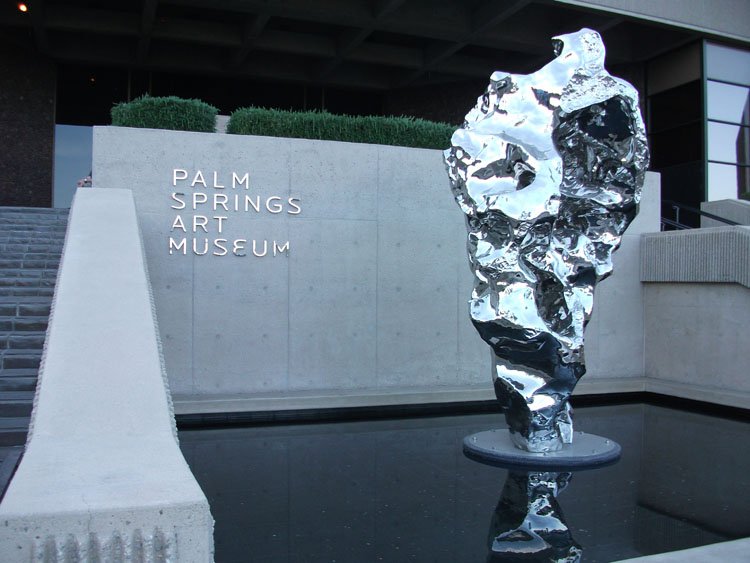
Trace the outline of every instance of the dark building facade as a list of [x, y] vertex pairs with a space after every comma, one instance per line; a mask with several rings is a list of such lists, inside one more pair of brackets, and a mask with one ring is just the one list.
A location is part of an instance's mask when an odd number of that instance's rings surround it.
[[[723, 67], [746, 64], [750, 33], [750, 6], [743, 0], [685, 1], [678, 13], [667, 5], [642, 0], [629, 2], [627, 10], [614, 0], [442, 0], [289, 0], [285, 1], [127, 0], [31, 0], [24, 4], [4, 3], [0, 9], [0, 119], [0, 129], [5, 149], [0, 157], [1, 186], [0, 205], [66, 206], [70, 199], [52, 195], [75, 184], [69, 174], [87, 175], [84, 155], [91, 147], [77, 146], [87, 131], [78, 128], [109, 124], [111, 105], [146, 94], [199, 98], [218, 107], [222, 115], [249, 105], [287, 109], [317, 109], [349, 114], [407, 115], [458, 124], [484, 88], [492, 70], [529, 73], [551, 59], [550, 37], [588, 27], [600, 31], [607, 47], [607, 66], [611, 73], [631, 81], [641, 92], [653, 156], [652, 168], [663, 174], [663, 198], [694, 206], [705, 200], [747, 193], [747, 113], [721, 103], [727, 95], [735, 100], [747, 95], [749, 79]], [[61, 171], [77, 152], [76, 169], [65, 176]], [[734, 148], [726, 144], [734, 134]]]

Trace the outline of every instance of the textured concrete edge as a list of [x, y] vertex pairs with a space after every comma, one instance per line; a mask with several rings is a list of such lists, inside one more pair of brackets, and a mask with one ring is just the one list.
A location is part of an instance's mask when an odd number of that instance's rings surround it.
[[[174, 395], [175, 415], [226, 413], [265, 412], [292, 410], [413, 405], [489, 401], [495, 401], [494, 391], [489, 383], [485, 386], [470, 386], [428, 390], [415, 388], [400, 388], [385, 392], [381, 389], [363, 390], [342, 390], [271, 393], [254, 395], [222, 395], [206, 396]], [[622, 393], [654, 393], [698, 401], [746, 409], [750, 409], [750, 393], [718, 389], [647, 377], [597, 378], [587, 379], [583, 377], [572, 395], [576, 397]]]
[[[394, 388], [389, 390], [375, 389], [329, 390], [269, 393], [249, 395], [177, 395], [173, 397], [176, 415], [191, 414], [256, 412], [330, 408], [347, 408], [452, 403], [480, 401], [494, 401], [496, 396], [489, 380], [485, 386], [456, 386], [429, 389], [408, 387]], [[642, 392], [646, 390], [646, 378], [630, 377], [598, 379], [594, 378], [586, 382], [585, 376], [576, 388], [574, 396], [579, 396], [614, 393]]]
[[178, 447], [164, 371], [133, 198], [129, 190], [87, 190], [75, 197], [55, 292], [55, 316], [50, 319], [45, 346], [45, 364], [35, 397], [34, 432], [27, 443], [25, 455], [0, 506], [0, 561], [167, 561], [204, 562], [213, 560], [213, 522], [207, 502]]
[[167, 401], [173, 436], [176, 443], [179, 443], [178, 434], [175, 417], [174, 405], [170, 388], [168, 376], [166, 369], [162, 340], [157, 317], [154, 294], [146, 258], [145, 246], [142, 233], [140, 226], [140, 222], [136, 220], [136, 226], [141, 253], [141, 265], [146, 281], [152, 321], [156, 337], [156, 342], [161, 374]]
[[[50, 332], [50, 328], [53, 323], [55, 309], [57, 297], [57, 288], [59, 283], [62, 267], [59, 267], [56, 277], [55, 286], [50, 306], [50, 312], [43, 345], [37, 379], [36, 391], [32, 400], [32, 409], [27, 437], [27, 442], [32, 439], [34, 432], [34, 423], [38, 407], [39, 390], [42, 384], [44, 376], [48, 345]], [[70, 229], [69, 230], [70, 220], [70, 213], [69, 220], [64, 239], [62, 251], [61, 250], [60, 266], [61, 266], [68, 246]], [[71, 210], [75, 201], [75, 194], [71, 206]]]
[[646, 392], [655, 393], [680, 398], [744, 409], [750, 409], [750, 393], [743, 391], [728, 389], [719, 389], [712, 387], [659, 379], [652, 377], [646, 377]]
[[646, 283], [663, 282], [684, 282], [737, 283], [750, 289], [750, 226], [732, 226], [684, 231], [673, 231], [643, 234], [641, 238], [641, 281]]
[[683, 550], [621, 560], [614, 563], [682, 563], [688, 561], [699, 561], [703, 563], [738, 563], [747, 561], [750, 550], [750, 538], [742, 539], [724, 542]]

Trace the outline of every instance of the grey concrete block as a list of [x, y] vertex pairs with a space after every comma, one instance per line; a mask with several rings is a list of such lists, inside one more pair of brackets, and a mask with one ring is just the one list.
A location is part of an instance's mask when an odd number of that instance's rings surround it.
[[373, 220], [302, 220], [290, 225], [290, 240], [294, 240], [296, 250], [290, 255], [289, 290], [289, 389], [371, 387], [376, 386], [376, 343], [378, 326], [376, 320], [377, 225]]
[[641, 282], [700, 282], [737, 283], [750, 288], [750, 226], [734, 226], [682, 231], [673, 231], [649, 234], [642, 237], [641, 252]]
[[378, 227], [377, 347], [378, 386], [415, 385], [434, 386], [455, 384], [458, 367], [458, 314], [456, 282], [445, 274], [456, 270], [457, 257], [446, 257], [446, 250], [452, 248], [455, 241], [455, 232], [451, 229], [434, 232], [425, 232], [421, 225], [397, 224], [380, 220]]
[[118, 545], [130, 546], [139, 541], [159, 546], [159, 557], [199, 562], [212, 561], [212, 521], [206, 500], [180, 453], [160, 355], [158, 338], [132, 196], [124, 190], [89, 190], [78, 194], [74, 203], [70, 233], [62, 267], [35, 403], [30, 434], [24, 456], [0, 506], [0, 560], [11, 562], [27, 561], [46, 551], [84, 554], [95, 548], [102, 559], [117, 559]]
[[288, 339], [289, 297], [287, 283], [290, 259], [286, 254], [273, 255], [273, 241], [288, 241], [288, 223], [255, 219], [228, 224], [226, 235], [229, 239], [259, 235], [256, 252], [266, 256], [258, 257], [252, 256], [252, 248], [247, 250], [248, 256], [194, 256], [194, 313], [192, 341], [193, 345], [194, 392], [201, 394], [255, 392], [286, 387], [288, 364]]
[[[301, 198], [303, 209], [302, 216], [309, 219], [323, 218], [357, 220], [374, 220], [377, 216], [377, 210], [379, 179], [378, 172], [378, 145], [346, 143], [331, 141], [321, 141], [313, 142], [301, 139], [287, 139], [290, 146], [289, 164], [290, 176], [290, 195]], [[270, 143], [275, 144], [283, 140], [277, 139]]]
[[644, 302], [647, 313], [645, 321], [645, 374], [656, 380], [689, 385], [698, 390], [704, 387], [703, 397], [709, 397], [711, 390], [747, 395], [745, 409], [750, 405], [750, 382], [747, 377], [747, 366], [750, 362], [750, 350], [747, 345], [746, 324], [750, 314], [750, 289], [737, 284], [699, 283], [650, 283], [645, 285]]
[[621, 246], [613, 255], [614, 271], [611, 276], [596, 286], [592, 317], [585, 334], [585, 349], [587, 368], [587, 377], [613, 378], [622, 377], [640, 377], [643, 373], [644, 340], [643, 335], [643, 288], [634, 271], [639, 261], [640, 240], [638, 236], [626, 234], [622, 240]]
[[[162, 340], [165, 365], [170, 378], [170, 386], [173, 393], [194, 393], [193, 360], [193, 339], [194, 307], [193, 293], [194, 283], [194, 263], [191, 256], [169, 255], [166, 250], [169, 233], [169, 225], [160, 214], [148, 213], [140, 213], [139, 219], [152, 289], [154, 294], [157, 319]], [[161, 260], [168, 261], [164, 265]]]
[[[742, 225], [750, 225], [750, 201], [733, 199], [734, 200], [721, 200], [701, 203], [701, 210], [710, 213], [719, 217], [733, 221]], [[723, 227], [727, 224], [704, 216], [701, 216], [701, 228]]]

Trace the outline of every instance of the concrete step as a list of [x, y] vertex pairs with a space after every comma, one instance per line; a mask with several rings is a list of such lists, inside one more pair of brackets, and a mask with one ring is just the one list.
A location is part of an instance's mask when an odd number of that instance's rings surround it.
[[15, 472], [23, 454], [23, 447], [20, 445], [6, 446], [0, 447], [0, 500], [2, 499]]
[[36, 207], [14, 206], [2, 206], [0, 209], [0, 217], [4, 218], [23, 217], [29, 217], [39, 219], [45, 218], [66, 217], [69, 215], [69, 209], [65, 208], [52, 208]]
[[46, 241], [53, 242], [64, 240], [65, 234], [67, 229], [67, 225], [57, 225], [53, 226], [43, 225], [13, 225], [11, 229], [9, 226], [0, 226], [0, 237], [8, 240], [2, 242], [9, 242], [13, 239], [19, 239], [26, 238], [29, 242], [36, 241], [43, 243]]
[[[25, 268], [20, 265], [6, 266], [0, 265], [0, 278], [23, 278], [56, 279], [58, 271], [58, 268]], [[20, 264], [20, 261], [4, 261], [13, 264]]]
[[41, 332], [46, 331], [48, 323], [48, 316], [18, 316], [14, 317], [0, 317], [0, 331], [5, 332], [25, 333], [26, 332]]
[[12, 301], [0, 301], [0, 317], [42, 317], [49, 316], [51, 309], [51, 298], [29, 298], [17, 297]]
[[68, 222], [68, 218], [54, 218], [56, 217], [42, 219], [26, 218], [18, 218], [6, 217], [0, 214], [0, 232], [7, 231], [19, 231], [17, 232], [35, 230], [29, 227], [38, 227], [49, 232], [57, 231], [65, 228]]
[[55, 272], [59, 269], [60, 257], [46, 258], [20, 258], [11, 260], [6, 257], [12, 253], [4, 253], [3, 256], [5, 261], [10, 264], [16, 263], [20, 263], [20, 266], [8, 267], [10, 269], [14, 269], [19, 268], [32, 270], [55, 271]]
[[[22, 370], [18, 369], [14, 370], [0, 370], [0, 393], [35, 393], [38, 378], [37, 374], [39, 370], [35, 369]], [[27, 371], [33, 374], [29, 376], [6, 376], [6, 372], [20, 372]]]
[[42, 349], [5, 349], [0, 351], [0, 377], [4, 375], [4, 370], [27, 369], [34, 368], [38, 370], [41, 361]]
[[[62, 256], [62, 252], [58, 250], [56, 251], [41, 250], [37, 251], [36, 249], [32, 251], [12, 252], [11, 251], [0, 253], [0, 268], [6, 268], [10, 269], [15, 268], [20, 268], [39, 269], [40, 265], [36, 263], [39, 259], [34, 256], [30, 258], [26, 258], [27, 253], [36, 255], [41, 254], [48, 255], [52, 254], [56, 256], [59, 254]], [[8, 254], [23, 255], [21, 258], [8, 258]], [[41, 270], [50, 267], [55, 267], [55, 263], [52, 263], [47, 266], [41, 266]], [[35, 263], [29, 264], [25, 263], [28, 261]], [[41, 260], [48, 260], [46, 257]]]
[[56, 281], [56, 277], [52, 278], [21, 277], [20, 277], [0, 277], [0, 287], [54, 287]]
[[34, 391], [0, 391], [0, 417], [26, 417], [31, 415], [33, 405]]
[[40, 297], [48, 297], [53, 295], [54, 291], [54, 287], [19, 287], [9, 286], [7, 287], [0, 287], [0, 300], [7, 297], [27, 296]]
[[58, 250], [62, 248], [65, 243], [65, 237], [55, 237], [35, 236], [32, 234], [27, 234], [23, 236], [10, 236], [6, 234], [0, 234], [0, 250], [9, 251], [30, 251], [39, 246], [39, 252], [46, 252], [48, 248], [54, 250]]
[[17, 307], [20, 305], [26, 305], [45, 304], [49, 306], [52, 301], [50, 297], [38, 296], [0, 296], [0, 305], [14, 305]]
[[9, 332], [0, 332], [0, 350], [7, 349], [35, 349], [42, 350], [44, 344], [46, 333], [42, 331], [29, 331], [21, 333]]
[[[57, 251], [52, 252], [4, 252], [2, 256], [2, 260], [20, 260], [26, 262], [31, 261], [56, 261], [59, 263], [61, 256], [61, 252]], [[28, 264], [24, 267], [32, 267], [43, 268], [48, 266], [29, 266]], [[53, 262], [49, 265], [54, 265], [54, 262]]]
[[30, 417], [10, 417], [6, 418], [0, 417], [0, 446], [24, 445], [27, 439]]

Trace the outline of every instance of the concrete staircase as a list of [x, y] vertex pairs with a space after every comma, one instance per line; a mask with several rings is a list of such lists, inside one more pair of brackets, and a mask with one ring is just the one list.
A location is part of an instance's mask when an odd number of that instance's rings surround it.
[[68, 210], [36, 208], [0, 207], [0, 460], [6, 455], [11, 447], [25, 444], [55, 283], [68, 220]]

